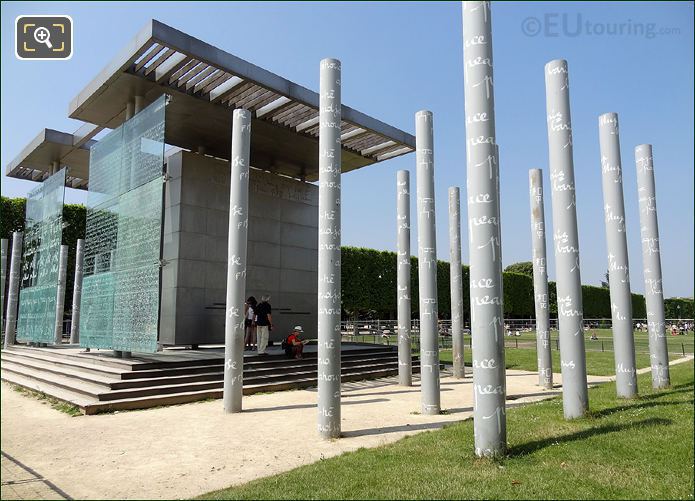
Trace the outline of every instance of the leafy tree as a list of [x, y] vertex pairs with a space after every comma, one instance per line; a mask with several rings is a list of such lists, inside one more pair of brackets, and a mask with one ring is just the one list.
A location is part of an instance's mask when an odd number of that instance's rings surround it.
[[529, 276], [533, 278], [533, 265], [531, 261], [526, 261], [522, 262], [519, 262], [511, 264], [504, 269], [505, 272], [515, 273]]

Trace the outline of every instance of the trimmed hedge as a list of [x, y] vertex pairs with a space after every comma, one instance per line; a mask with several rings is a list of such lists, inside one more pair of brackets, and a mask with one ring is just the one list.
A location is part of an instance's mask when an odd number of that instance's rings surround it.
[[17, 231], [23, 231], [25, 218], [26, 198], [10, 198], [2, 196], [0, 199], [0, 238], [11, 240], [12, 232]]
[[503, 272], [503, 288], [504, 316], [508, 318], [529, 318], [535, 316], [534, 292], [533, 287], [533, 279], [527, 275], [513, 272]]
[[[342, 247], [342, 292], [343, 308], [347, 317], [393, 319], [397, 316], [396, 253], [365, 248]], [[533, 283], [532, 277], [521, 273], [503, 272], [504, 313], [506, 318], [533, 318], [535, 314]], [[584, 318], [611, 318], [610, 295], [609, 289], [584, 284], [583, 289]], [[450, 319], [449, 262], [437, 261], [438, 308], [441, 319]], [[665, 299], [666, 318], [678, 318], [677, 305], [681, 305], [680, 318], [693, 318], [693, 300], [686, 298]], [[418, 314], [418, 259], [411, 256], [411, 308], [414, 319]], [[638, 294], [632, 294], [633, 318], [646, 318], [646, 309], [644, 297]], [[549, 282], [549, 299], [551, 316], [557, 317], [557, 298], [555, 282]], [[464, 318], [470, 318], [469, 287], [463, 286]], [[463, 284], [469, 283], [469, 268], [463, 265]]]
[[[356, 247], [343, 247], [341, 255], [342, 263], [342, 300], [345, 317], [395, 319], [397, 315], [397, 266], [396, 253]], [[531, 318], [535, 316], [533, 280], [529, 275], [512, 272], [503, 272], [504, 315], [508, 318]], [[66, 311], [70, 311], [74, 278], [76, 242], [85, 235], [86, 211], [84, 205], [66, 204], [63, 211], [64, 225], [62, 242], [69, 247], [67, 284], [66, 289]], [[10, 239], [13, 231], [24, 231], [25, 199], [0, 197], [0, 237]], [[611, 318], [609, 290], [605, 288], [583, 285], [584, 318]], [[437, 261], [438, 311], [442, 319], [450, 319], [450, 270], [448, 261]], [[694, 318], [693, 298], [671, 298], [665, 300], [666, 318]], [[418, 283], [418, 259], [411, 256], [411, 306], [413, 317], [417, 317], [419, 308]], [[469, 288], [464, 285], [469, 283], [469, 269], [466, 265], [462, 266], [464, 318], [470, 318]], [[644, 297], [638, 294], [632, 294], [633, 318], [646, 318], [646, 309]], [[557, 317], [556, 283], [549, 282], [549, 300], [551, 316]]]
[[694, 319], [694, 303], [692, 298], [669, 298], [664, 300], [665, 314], [665, 318], [670, 319], [676, 319], [680, 318], [685, 319]]

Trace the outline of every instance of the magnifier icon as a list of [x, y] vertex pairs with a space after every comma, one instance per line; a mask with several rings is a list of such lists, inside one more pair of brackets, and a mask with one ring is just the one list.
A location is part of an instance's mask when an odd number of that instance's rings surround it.
[[46, 45], [50, 50], [53, 47], [50, 41], [50, 32], [47, 28], [43, 27], [38, 27], [34, 32], [34, 38], [37, 43], [42, 43]]

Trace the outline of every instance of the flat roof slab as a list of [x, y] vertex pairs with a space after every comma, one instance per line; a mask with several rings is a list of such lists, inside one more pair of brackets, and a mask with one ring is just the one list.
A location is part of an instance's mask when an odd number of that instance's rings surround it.
[[[86, 86], [70, 104], [69, 117], [107, 128], [116, 128], [125, 121], [125, 106], [137, 96], [143, 96], [146, 106], [164, 93], [173, 97], [167, 108], [166, 142], [195, 152], [202, 146], [207, 154], [228, 160], [230, 152], [231, 119], [233, 108], [245, 108], [253, 112], [251, 162], [254, 167], [311, 181], [318, 179], [318, 94], [160, 22], [152, 19], [105, 69]], [[415, 136], [342, 105], [343, 173], [348, 171], [415, 151]]]
[[89, 169], [89, 148], [97, 141], [93, 140], [81, 141], [79, 136], [51, 129], [43, 129], [7, 166], [6, 171], [7, 177], [37, 181], [41, 182], [49, 176], [53, 161], [59, 161], [61, 166], [68, 166], [66, 185], [75, 188], [86, 189]]

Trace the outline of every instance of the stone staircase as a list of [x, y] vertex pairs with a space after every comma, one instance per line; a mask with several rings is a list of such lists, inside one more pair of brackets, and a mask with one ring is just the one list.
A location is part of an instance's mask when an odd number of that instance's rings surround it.
[[[135, 358], [127, 360], [74, 350], [35, 348], [17, 345], [0, 353], [0, 378], [5, 381], [40, 392], [77, 406], [86, 414], [171, 405], [222, 397], [223, 375], [223, 358], [219, 350], [202, 356], [205, 350], [197, 351], [195, 358], [192, 351], [176, 350], [180, 355]], [[306, 353], [303, 360], [288, 359], [283, 355], [245, 355], [243, 394], [279, 391], [317, 386], [317, 357], [315, 352]], [[399, 371], [396, 347], [359, 345], [342, 352], [342, 382], [379, 378], [396, 375]], [[413, 357], [413, 373], [419, 372], [419, 359]]]

